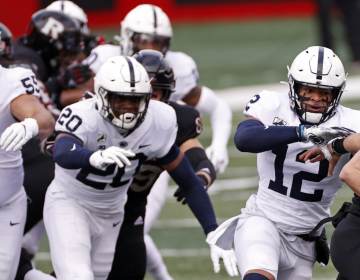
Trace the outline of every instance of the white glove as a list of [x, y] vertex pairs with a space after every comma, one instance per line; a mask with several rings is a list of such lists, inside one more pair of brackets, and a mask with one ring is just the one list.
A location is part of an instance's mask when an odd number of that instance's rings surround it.
[[216, 148], [212, 145], [206, 149], [206, 153], [208, 157], [214, 166], [216, 172], [220, 174], [224, 172], [229, 162], [228, 152], [226, 148]]
[[325, 145], [330, 141], [335, 138], [341, 137], [345, 137], [354, 132], [344, 127], [335, 127], [327, 128], [315, 126], [309, 127], [308, 128], [303, 125], [299, 125], [299, 135], [303, 142], [307, 142], [311, 141], [313, 144], [320, 145]]
[[16, 151], [20, 150], [25, 143], [38, 134], [39, 130], [38, 124], [36, 120], [32, 118], [25, 118], [23, 121], [15, 123], [6, 128], [2, 134], [0, 138], [0, 148], [6, 151]]
[[[235, 253], [233, 249], [227, 250], [221, 248], [216, 245], [212, 244], [209, 244], [210, 248], [210, 256], [213, 264], [214, 272], [219, 274], [220, 270], [220, 259], [222, 259], [224, 264], [224, 266], [229, 276], [233, 277], [239, 275]], [[213, 232], [210, 232], [207, 236], [207, 240], [209, 237], [210, 239]]]
[[117, 164], [120, 168], [124, 167], [124, 165], [130, 166], [131, 164], [130, 159], [129, 161], [128, 157], [134, 157], [135, 155], [132, 151], [123, 149], [115, 146], [112, 146], [104, 150], [99, 150], [95, 152], [90, 156], [89, 161], [92, 166], [96, 168], [101, 170], [105, 170], [109, 165], [113, 164]]

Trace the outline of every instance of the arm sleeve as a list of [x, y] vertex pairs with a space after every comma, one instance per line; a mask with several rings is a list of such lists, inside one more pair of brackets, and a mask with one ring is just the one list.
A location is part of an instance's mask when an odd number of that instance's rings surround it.
[[231, 131], [232, 119], [232, 112], [230, 106], [223, 100], [216, 95], [212, 90], [207, 87], [203, 86], [201, 96], [199, 101], [196, 107], [201, 113], [209, 114], [212, 128], [212, 141], [211, 146], [217, 147], [221, 147], [226, 149], [228, 140], [230, 136]]
[[234, 141], [236, 146], [240, 151], [245, 152], [258, 153], [273, 149], [277, 146], [282, 145], [288, 144], [300, 141], [298, 134], [298, 127], [292, 126], [264, 126], [264, 124], [258, 120], [253, 119], [249, 119], [240, 123], [237, 129], [234, 137]]
[[56, 163], [62, 167], [68, 169], [77, 169], [86, 167], [90, 167], [89, 158], [93, 152], [83, 147], [81, 140], [73, 136], [67, 135], [62, 135], [55, 141], [53, 153], [53, 158]]
[[206, 154], [204, 149], [199, 147], [195, 147], [186, 151], [185, 154], [189, 160], [191, 164], [191, 165], [196, 173], [204, 182], [205, 187], [208, 188], [213, 182], [216, 178], [216, 172], [214, 167], [210, 160], [208, 158]]
[[196, 175], [191, 167], [189, 160], [185, 156], [183, 158], [177, 167], [169, 173], [169, 174], [182, 190], [185, 196], [188, 205], [195, 216], [200, 223], [206, 235], [217, 227], [215, 215], [211, 202], [202, 184]]

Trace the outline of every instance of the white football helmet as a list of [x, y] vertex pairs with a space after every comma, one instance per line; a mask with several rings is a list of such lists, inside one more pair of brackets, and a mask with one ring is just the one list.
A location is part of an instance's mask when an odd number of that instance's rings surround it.
[[71, 1], [67, 0], [57, 0], [48, 5], [45, 9], [47, 10], [54, 11], [58, 11], [62, 12], [67, 15], [76, 20], [79, 21], [82, 31], [85, 34], [89, 33], [88, 25], [88, 19], [86, 14], [83, 9]]
[[[152, 91], [148, 75], [143, 66], [132, 57], [120, 56], [116, 56], [109, 59], [101, 66], [94, 79], [94, 85], [97, 108], [102, 116], [118, 128], [122, 134], [128, 134], [136, 128], [143, 120], [145, 116]], [[136, 105], [123, 105], [129, 102]], [[133, 111], [135, 107], [136, 112]]]
[[169, 19], [165, 12], [158, 6], [147, 4], [140, 4], [129, 12], [121, 23], [121, 42], [123, 46], [124, 52], [127, 55], [132, 55], [140, 50], [136, 43], [140, 41], [149, 41], [158, 46], [159, 49], [164, 55], [169, 48], [171, 39], [173, 35], [171, 24]]
[[[288, 71], [288, 80], [290, 88], [289, 94], [291, 103], [291, 107], [298, 115], [301, 120], [307, 123], [316, 124], [324, 122], [333, 116], [336, 112], [336, 108], [338, 105], [346, 83], [346, 74], [342, 63], [338, 56], [329, 48], [318, 46], [311, 46], [297, 55]], [[299, 94], [299, 90], [300, 86], [308, 86], [332, 91], [333, 99], [331, 102], [324, 113], [319, 113], [307, 112]]]

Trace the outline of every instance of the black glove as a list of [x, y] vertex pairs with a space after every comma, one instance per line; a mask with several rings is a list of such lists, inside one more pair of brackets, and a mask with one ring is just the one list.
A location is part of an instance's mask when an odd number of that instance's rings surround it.
[[327, 265], [329, 261], [330, 251], [329, 246], [327, 242], [327, 239], [325, 230], [324, 228], [320, 236], [316, 239], [315, 243], [316, 261], [325, 265]]
[[179, 186], [174, 193], [174, 197], [176, 197], [176, 200], [182, 204], [185, 205], [186, 203], [186, 198], [183, 191]]
[[[183, 189], [182, 190], [179, 186], [174, 193], [174, 198], [175, 196], [178, 202], [179, 202], [183, 205], [187, 204], [185, 195]], [[205, 189], [206, 190], [207, 190], [206, 179], [201, 175], [197, 175]]]

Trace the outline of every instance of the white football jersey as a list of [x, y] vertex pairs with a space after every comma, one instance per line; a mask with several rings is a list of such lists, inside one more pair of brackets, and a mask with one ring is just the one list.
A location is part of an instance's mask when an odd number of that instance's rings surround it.
[[[39, 90], [37, 86], [37, 82], [35, 78], [35, 75], [31, 70], [19, 67], [8, 69], [5, 68], [0, 65], [0, 85], [1, 89], [0, 100], [0, 136], [6, 128], [17, 121], [14, 118], [11, 113], [10, 104], [14, 99], [23, 94], [39, 94]], [[15, 193], [17, 193], [23, 184], [23, 173], [21, 151], [7, 152], [1, 149], [0, 150], [0, 204]]]
[[87, 58], [82, 61], [83, 64], [85, 64], [89, 65], [90, 69], [96, 74], [99, 70], [102, 64], [108, 59], [112, 57], [122, 55], [121, 47], [118, 45], [106, 44], [102, 44], [92, 49], [90, 54]]
[[[175, 52], [170, 50], [166, 53], [165, 58], [166, 60], [173, 69], [176, 83], [175, 86], [175, 91], [171, 94], [170, 99], [172, 101], [177, 101], [183, 99], [189, 92], [192, 89], [198, 84], [199, 75], [195, 61], [188, 55], [182, 52]], [[91, 70], [96, 74], [100, 68], [101, 65], [109, 58], [115, 56], [121, 55], [121, 47], [117, 45], [105, 44], [98, 46], [92, 50], [90, 55], [83, 62], [84, 64], [88, 64]]]
[[[342, 156], [335, 169], [333, 176], [327, 177], [328, 161], [324, 160], [316, 163], [306, 163], [297, 159], [300, 154], [313, 146], [313, 144], [299, 142], [277, 147], [272, 150], [257, 154], [257, 166], [259, 178], [259, 186], [255, 201], [257, 209], [260, 209], [263, 214], [271, 220], [284, 232], [294, 234], [307, 233], [322, 219], [327, 217], [330, 213], [330, 206], [338, 189], [343, 185], [338, 176], [342, 167], [348, 159], [349, 155]], [[296, 113], [291, 110], [289, 97], [287, 93], [280, 93], [264, 91], [251, 98], [244, 111], [245, 115], [253, 117], [261, 121], [265, 126], [275, 125], [298, 126], [300, 122]], [[345, 127], [360, 133], [360, 111], [353, 110], [339, 105], [336, 114], [326, 122], [319, 125], [321, 127]], [[250, 206], [245, 211], [251, 211]]]
[[104, 171], [93, 168], [75, 169], [66, 169], [56, 164], [55, 175], [54, 181], [62, 185], [68, 194], [78, 200], [80, 204], [83, 204], [92, 209], [108, 213], [112, 211], [116, 212], [122, 209], [126, 201], [127, 195], [127, 190], [131, 183], [134, 175], [140, 167], [141, 163], [146, 160], [160, 158], [166, 155], [175, 141], [177, 130], [177, 125], [175, 112], [171, 107], [164, 103], [151, 100], [143, 122], [129, 135], [125, 137], [118, 132], [117, 128], [104, 118], [100, 114], [96, 109], [94, 99], [88, 99], [71, 105], [63, 109], [63, 110], [56, 124], [55, 131], [69, 133], [77, 137], [83, 142], [83, 146], [92, 151], [101, 149], [105, 149], [111, 146], [118, 146], [125, 149], [129, 149], [137, 155], [133, 158], [129, 158], [131, 162], [131, 166], [126, 166], [123, 168], [119, 168], [115, 165], [111, 165]]
[[196, 63], [190, 56], [182, 52], [175, 52], [170, 50], [166, 53], [165, 58], [166, 60], [173, 69], [176, 83], [175, 86], [175, 90], [170, 96], [170, 101], [177, 101], [181, 100], [188, 94], [190, 90], [197, 86], [199, 78], [199, 75]]

